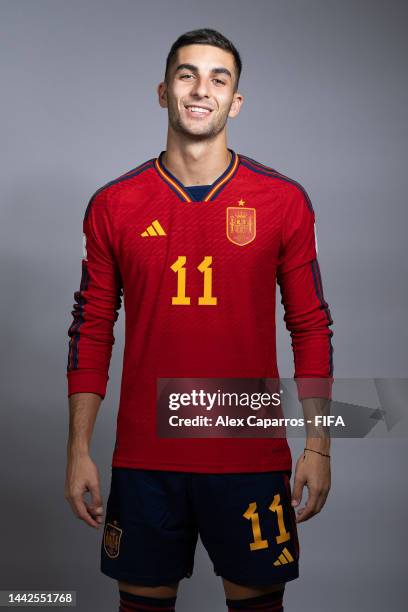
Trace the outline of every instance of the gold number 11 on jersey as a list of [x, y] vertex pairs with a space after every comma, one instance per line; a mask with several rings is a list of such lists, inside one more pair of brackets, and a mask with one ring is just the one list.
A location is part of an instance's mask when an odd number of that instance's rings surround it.
[[[177, 295], [172, 297], [172, 305], [190, 305], [191, 302], [190, 297], [186, 296], [186, 270], [185, 266], [186, 262], [186, 256], [179, 256], [170, 269], [177, 274]], [[198, 305], [217, 305], [217, 298], [212, 295], [212, 270], [211, 266], [212, 262], [212, 256], [206, 256], [203, 260], [197, 267], [198, 271], [203, 274], [204, 286], [203, 295], [198, 298]]]

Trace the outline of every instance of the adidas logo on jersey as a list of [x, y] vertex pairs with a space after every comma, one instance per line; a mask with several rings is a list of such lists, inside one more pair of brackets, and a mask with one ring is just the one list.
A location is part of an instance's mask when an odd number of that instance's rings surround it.
[[282, 552], [279, 556], [277, 560], [272, 565], [277, 566], [289, 563], [293, 561], [295, 561], [294, 560], [291, 554], [287, 548], [285, 547]]
[[147, 227], [146, 230], [141, 233], [141, 237], [151, 237], [164, 236], [167, 234], [166, 233], [161, 225], [157, 219], [152, 222], [152, 224]]

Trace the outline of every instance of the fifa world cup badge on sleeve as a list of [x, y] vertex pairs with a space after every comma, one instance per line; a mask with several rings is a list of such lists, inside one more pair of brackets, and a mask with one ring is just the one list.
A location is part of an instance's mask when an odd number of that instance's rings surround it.
[[106, 554], [111, 558], [117, 558], [119, 555], [120, 543], [123, 531], [117, 525], [117, 521], [113, 521], [113, 523], [106, 523], [104, 533], [103, 543]]
[[241, 246], [248, 244], [254, 240], [256, 235], [256, 212], [255, 208], [245, 208], [245, 202], [242, 198], [238, 201], [239, 206], [235, 206], [227, 207], [226, 212], [226, 230], [227, 238], [234, 244]]
[[318, 255], [318, 248], [317, 235], [317, 231], [316, 224], [314, 224], [314, 231], [315, 241], [315, 245], [316, 255]]
[[82, 238], [83, 256], [83, 258], [86, 262], [87, 260], [87, 247], [86, 249], [87, 238], [85, 233], [83, 233]]

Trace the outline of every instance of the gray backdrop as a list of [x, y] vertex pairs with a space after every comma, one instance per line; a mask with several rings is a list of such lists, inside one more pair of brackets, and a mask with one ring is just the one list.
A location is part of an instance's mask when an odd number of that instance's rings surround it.
[[[1, 319], [2, 323], [1, 408], [1, 528], [0, 589], [76, 589], [80, 612], [117, 610], [117, 584], [98, 572], [100, 534], [74, 518], [63, 496], [67, 426], [66, 380], [67, 334], [74, 291], [79, 287], [82, 250], [82, 216], [91, 193], [109, 180], [158, 154], [165, 146], [167, 114], [157, 103], [155, 87], [162, 78], [166, 54], [179, 33], [198, 27], [214, 27], [235, 41], [244, 61], [241, 89], [246, 99], [240, 116], [229, 125], [229, 146], [299, 180], [310, 193], [316, 212], [323, 286], [335, 321], [335, 372], [338, 377], [407, 376], [407, 272], [406, 267], [407, 189], [407, 36], [407, 4], [402, 0], [287, 0], [225, 0], [119, 1], [1, 0], [0, 30], [2, 126], [1, 175]], [[406, 439], [333, 440], [333, 489], [322, 513], [299, 527], [302, 552], [300, 579], [288, 584], [285, 611], [324, 612], [405, 610], [406, 520]], [[123, 311], [118, 322], [109, 390], [98, 417], [92, 455], [99, 468], [106, 502], [118, 399], [123, 341]], [[178, 610], [224, 611], [225, 603], [220, 579], [214, 576], [209, 559], [199, 543], [193, 577], [180, 583]], [[281, 325], [277, 336], [281, 376], [292, 376], [292, 359], [288, 335]], [[295, 460], [302, 448], [302, 440], [291, 440]]]

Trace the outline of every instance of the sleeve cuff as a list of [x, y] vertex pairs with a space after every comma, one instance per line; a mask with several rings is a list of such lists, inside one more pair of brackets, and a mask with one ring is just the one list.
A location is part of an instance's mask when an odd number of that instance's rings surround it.
[[72, 370], [67, 372], [68, 386], [68, 397], [75, 393], [94, 393], [100, 395], [103, 400], [106, 394], [107, 382], [109, 377], [105, 374], [89, 370]]
[[325, 378], [295, 378], [299, 400], [310, 398], [319, 398], [332, 399], [332, 393], [333, 377], [329, 377]]

